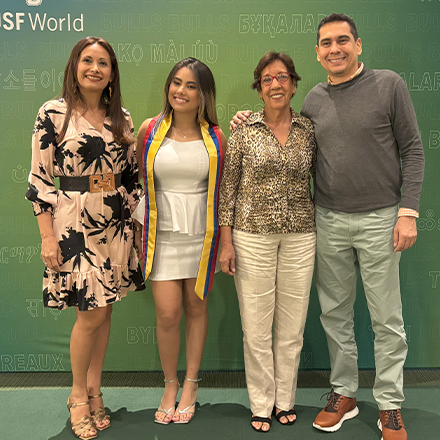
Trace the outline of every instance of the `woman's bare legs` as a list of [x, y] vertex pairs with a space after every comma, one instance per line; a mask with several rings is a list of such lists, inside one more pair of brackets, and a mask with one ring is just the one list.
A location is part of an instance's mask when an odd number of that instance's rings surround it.
[[[183, 281], [183, 298], [186, 326], [186, 377], [192, 380], [197, 379], [206, 341], [208, 329], [208, 310], [207, 305], [208, 299], [201, 300], [195, 293], [195, 289], [196, 279], [187, 279]], [[196, 401], [198, 388], [197, 382], [185, 380], [179, 405], [179, 409], [183, 410], [191, 405]], [[192, 418], [192, 414], [182, 413], [173, 417], [173, 421], [185, 421]], [[189, 410], [194, 412], [194, 407]]]
[[[111, 323], [112, 305], [109, 305], [105, 308], [107, 312], [105, 319], [97, 331], [95, 338], [95, 344], [93, 349], [92, 356], [87, 376], [88, 395], [92, 396], [100, 394], [102, 370], [109, 339]], [[90, 412], [94, 411], [100, 407], [104, 407], [102, 397], [96, 397], [90, 400]], [[102, 429], [111, 422], [108, 420], [97, 423], [98, 428]]]
[[[180, 344], [180, 323], [182, 316], [182, 292], [183, 284], [182, 280], [173, 280], [171, 281], [151, 281], [151, 285], [156, 309], [156, 334], [161, 362], [162, 367], [166, 381], [172, 381], [177, 378], [177, 367]], [[174, 406], [179, 388], [178, 380], [170, 383], [165, 382], [165, 388], [161, 403], [162, 407], [166, 411]], [[169, 422], [174, 413], [172, 410], [169, 416], [163, 412], [157, 411], [155, 417], [158, 421]]]
[[[95, 348], [96, 339], [101, 327], [106, 321], [108, 313], [107, 307], [84, 311], [80, 311], [76, 307], [76, 320], [72, 330], [70, 342], [70, 351], [73, 380], [72, 391], [70, 397], [71, 402], [83, 402], [88, 401], [88, 374]], [[80, 419], [84, 416], [90, 415], [90, 407], [88, 405], [76, 407], [71, 409], [71, 420], [75, 421]], [[88, 431], [88, 436], [94, 436], [97, 430], [93, 429]]]

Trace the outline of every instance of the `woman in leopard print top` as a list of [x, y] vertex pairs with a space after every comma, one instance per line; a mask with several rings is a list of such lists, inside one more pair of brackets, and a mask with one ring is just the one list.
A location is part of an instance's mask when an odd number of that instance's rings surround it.
[[316, 234], [309, 176], [313, 173], [316, 156], [316, 146], [312, 123], [290, 108], [290, 100], [294, 96], [300, 76], [296, 72], [292, 59], [284, 53], [271, 52], [264, 55], [255, 69], [253, 87], [265, 104], [262, 110], [249, 116], [247, 120], [235, 129], [229, 139], [220, 191], [219, 219], [222, 247], [220, 258], [223, 272], [234, 275], [239, 302], [244, 338], [244, 355], [246, 376], [252, 414], [251, 426], [258, 431], [269, 431], [272, 411], [280, 423], [291, 426], [297, 418], [294, 408], [297, 375], [314, 265]]

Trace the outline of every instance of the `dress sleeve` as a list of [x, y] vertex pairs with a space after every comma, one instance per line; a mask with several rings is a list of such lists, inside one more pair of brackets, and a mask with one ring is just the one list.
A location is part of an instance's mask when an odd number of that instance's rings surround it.
[[243, 158], [242, 149], [242, 141], [243, 131], [248, 128], [241, 125], [234, 130], [229, 138], [227, 147], [220, 188], [219, 207], [219, 226], [234, 226], [236, 201], [240, 184], [242, 171], [242, 162]]
[[[143, 189], [141, 183], [139, 182], [138, 169], [138, 165], [136, 155], [136, 143], [134, 142], [128, 147], [127, 154], [127, 165], [122, 173], [122, 185], [127, 189], [128, 202], [130, 206], [130, 212], [133, 213], [143, 195]], [[134, 132], [133, 123], [131, 118], [132, 117], [128, 116], [131, 134], [135, 133]]]
[[54, 185], [54, 169], [56, 138], [56, 128], [50, 116], [54, 113], [49, 106], [45, 105], [40, 108], [34, 127], [32, 138], [32, 156], [31, 169], [28, 180], [28, 189], [25, 196], [33, 204], [34, 215], [38, 215], [45, 212], [49, 212], [53, 213], [57, 203], [57, 191]]

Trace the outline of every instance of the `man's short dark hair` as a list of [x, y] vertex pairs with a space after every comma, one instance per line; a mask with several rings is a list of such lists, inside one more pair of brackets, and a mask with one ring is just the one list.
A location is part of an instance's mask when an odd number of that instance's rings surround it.
[[320, 28], [324, 25], [333, 22], [346, 22], [350, 25], [350, 30], [353, 36], [355, 41], [357, 41], [359, 37], [355, 22], [352, 18], [344, 14], [333, 13], [328, 15], [322, 19], [318, 26], [317, 31], [317, 44], [319, 47], [320, 32]]

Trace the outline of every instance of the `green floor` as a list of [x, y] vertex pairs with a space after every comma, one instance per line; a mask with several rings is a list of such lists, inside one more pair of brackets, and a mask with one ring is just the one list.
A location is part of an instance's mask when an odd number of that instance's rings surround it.
[[[250, 415], [248, 398], [246, 389], [227, 389], [199, 388], [199, 406], [194, 419], [189, 425], [173, 425], [163, 426], [153, 423], [155, 409], [161, 397], [162, 390], [158, 388], [104, 388], [105, 404], [111, 410], [112, 428], [99, 434], [99, 438], [110, 440], [118, 439], [167, 440], [203, 439], [212, 440], [236, 439], [241, 440], [260, 438], [312, 440], [316, 439], [347, 440], [381, 440], [381, 434], [376, 426], [377, 411], [370, 388], [360, 388], [357, 395], [360, 412], [355, 419], [345, 422], [341, 430], [333, 434], [328, 434], [317, 431], [311, 426], [315, 416], [325, 402], [320, 400], [320, 396], [329, 390], [325, 388], [299, 388], [297, 392], [297, 402], [298, 422], [290, 427], [281, 426], [274, 419], [271, 431], [265, 435], [254, 432], [249, 424]], [[26, 388], [14, 389], [0, 389], [0, 440], [13, 440], [74, 439], [67, 422], [68, 416], [66, 401], [70, 389], [30, 389]], [[410, 440], [440, 440], [440, 387], [425, 387], [423, 388], [407, 388], [402, 414]]]

